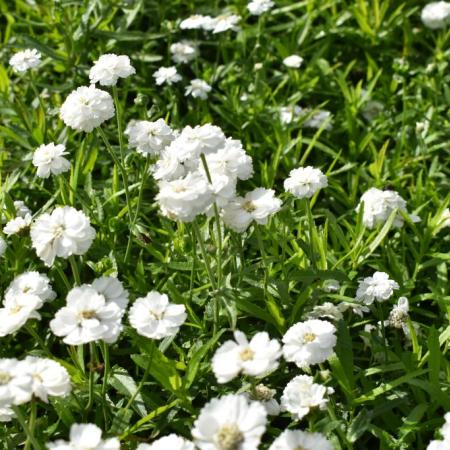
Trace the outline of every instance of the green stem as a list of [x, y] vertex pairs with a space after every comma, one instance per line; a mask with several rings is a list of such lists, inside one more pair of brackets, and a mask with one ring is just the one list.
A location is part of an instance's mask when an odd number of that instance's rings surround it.
[[69, 260], [74, 278], [77, 285], [79, 285], [81, 284], [81, 280], [76, 259], [75, 259], [74, 255], [69, 256]]
[[89, 372], [89, 395], [88, 402], [86, 406], [85, 410], [86, 416], [92, 408], [94, 403], [94, 398], [95, 372], [94, 368], [95, 364], [95, 356], [96, 352], [95, 349], [95, 345], [94, 341], [89, 343], [90, 355], [90, 363], [88, 368]]
[[124, 259], [124, 262], [127, 263], [129, 258], [132, 244], [132, 237], [133, 235], [132, 230], [133, 230], [138, 218], [140, 209], [141, 208], [143, 192], [145, 183], [150, 165], [150, 158], [151, 157], [147, 156], [143, 171], [138, 197], [138, 201], [134, 216], [132, 220], [126, 251]]
[[310, 251], [310, 258], [312, 266], [315, 270], [316, 266], [316, 259], [314, 250], [313, 239], [313, 227], [315, 226], [314, 221], [311, 210], [309, 199], [306, 198], [304, 199], [305, 203], [305, 208], [307, 216], [308, 224], [309, 243]]
[[383, 344], [385, 359], [385, 364], [389, 363], [388, 362], [388, 354], [386, 336], [386, 331], [385, 327], [384, 320], [382, 305], [377, 301], [377, 305], [378, 311], [380, 318], [381, 328], [382, 334]]
[[57, 264], [55, 264], [54, 267], [58, 274], [62, 280], [67, 290], [70, 290], [72, 287], [67, 277], [61, 267]]
[[[121, 175], [126, 199], [128, 218], [129, 218], [129, 222], [130, 228], [132, 223], [131, 208], [131, 204], [128, 183], [128, 179], [126, 171], [122, 163], [116, 155], [104, 131], [100, 126], [97, 129], [105, 145], [107, 150], [112, 158]], [[122, 145], [124, 144], [120, 144], [121, 150], [121, 158], [123, 154]], [[121, 133], [119, 133], [119, 139], [121, 139]]]
[[[30, 432], [30, 435], [34, 436], [35, 425], [36, 423], [37, 410], [37, 406], [36, 402], [34, 398], [31, 399], [30, 408], [30, 414], [28, 423], [28, 427]], [[24, 448], [24, 450], [30, 450], [31, 446], [31, 441], [29, 436], [27, 436], [27, 439]]]
[[[35, 450], [43, 450], [43, 447], [39, 443], [34, 435], [34, 422], [33, 425], [33, 429], [31, 429], [27, 423], [25, 418], [19, 406], [12, 405], [11, 407], [16, 415], [18, 420], [22, 427], [27, 437], [27, 442], [29, 441], [34, 449]], [[37, 413], [32, 409], [30, 413], [30, 422], [32, 421], [32, 415]], [[36, 408], [36, 403], [35, 406]]]
[[101, 346], [100, 346], [103, 358], [104, 365], [103, 370], [102, 394], [104, 412], [105, 424], [107, 420], [108, 414], [108, 408], [105, 407], [106, 403], [106, 398], [110, 367], [110, 362], [109, 347], [105, 342], [101, 342]]
[[265, 298], [266, 296], [268, 282], [269, 270], [269, 265], [267, 260], [267, 256], [264, 248], [263, 241], [258, 224], [255, 224], [254, 228], [255, 230], [256, 235], [258, 244], [263, 261], [264, 269], [264, 288]]

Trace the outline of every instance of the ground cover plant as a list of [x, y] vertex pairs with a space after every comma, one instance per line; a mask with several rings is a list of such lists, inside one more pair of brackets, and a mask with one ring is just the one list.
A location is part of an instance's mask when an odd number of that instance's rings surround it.
[[450, 239], [449, 63], [450, 3], [394, 0], [288, 0], [46, 1], [0, 1], [0, 217], [0, 449], [207, 450], [450, 449], [449, 283]]

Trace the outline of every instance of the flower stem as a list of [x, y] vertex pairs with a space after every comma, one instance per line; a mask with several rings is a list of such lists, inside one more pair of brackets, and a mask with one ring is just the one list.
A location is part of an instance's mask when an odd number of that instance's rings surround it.
[[28, 442], [29, 442], [35, 450], [43, 450], [43, 448], [37, 440], [34, 434], [34, 430], [36, 415], [36, 402], [32, 401], [29, 424], [27, 424], [26, 420], [19, 406], [12, 405], [11, 407], [16, 415], [18, 420], [22, 427], [27, 437], [26, 446]]
[[72, 255], [68, 258], [71, 266], [72, 271], [75, 281], [76, 284], [79, 285], [81, 284], [81, 280], [78, 268], [78, 265], [74, 255]]

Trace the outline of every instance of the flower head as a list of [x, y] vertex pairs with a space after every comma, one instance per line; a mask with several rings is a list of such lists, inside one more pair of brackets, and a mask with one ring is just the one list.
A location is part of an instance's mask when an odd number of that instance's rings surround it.
[[64, 144], [55, 145], [54, 142], [46, 145], [44, 144], [38, 147], [33, 154], [33, 164], [37, 169], [37, 176], [43, 178], [48, 178], [51, 174], [58, 175], [69, 170], [71, 163], [63, 156], [67, 154]]
[[176, 67], [172, 66], [170, 67], [161, 67], [156, 71], [154, 72], [153, 76], [155, 79], [157, 85], [167, 84], [170, 85], [180, 81], [182, 78], [178, 73]]
[[244, 232], [253, 221], [259, 224], [266, 224], [269, 217], [277, 212], [281, 209], [281, 200], [275, 197], [275, 191], [263, 188], [258, 188], [246, 194], [245, 197], [237, 197], [224, 206], [222, 213], [223, 220], [226, 225], [235, 231], [240, 233]]
[[190, 85], [185, 88], [185, 97], [190, 95], [194, 98], [198, 98], [203, 100], [207, 100], [208, 94], [212, 89], [210, 85], [203, 80], [199, 79], [194, 79], [190, 81]]
[[422, 10], [421, 15], [421, 19], [425, 26], [431, 29], [437, 29], [444, 28], [449, 23], [450, 19], [450, 3], [443, 1], [436, 2], [432, 2], [426, 5]]
[[25, 72], [30, 69], [36, 68], [40, 64], [41, 60], [41, 53], [35, 49], [26, 49], [16, 53], [10, 58], [9, 63], [15, 72]]
[[115, 110], [113, 100], [109, 93], [96, 88], [93, 84], [88, 87], [84, 86], [80, 87], [70, 93], [61, 107], [60, 112], [60, 117], [67, 126], [78, 131], [90, 132], [95, 128], [99, 126], [104, 122], [114, 116]]
[[275, 439], [269, 449], [270, 450], [297, 450], [301, 449], [304, 450], [333, 450], [333, 446], [331, 443], [323, 434], [315, 432], [314, 433], [300, 430], [285, 430]]
[[328, 186], [328, 181], [326, 176], [319, 169], [309, 166], [307, 167], [301, 167], [290, 171], [289, 176], [284, 182], [284, 186], [285, 190], [291, 193], [298, 198], [310, 198], [319, 190]]
[[277, 340], [271, 340], [269, 336], [266, 332], [257, 332], [249, 342], [244, 333], [237, 331], [234, 332], [235, 341], [230, 340], [225, 342], [216, 352], [212, 360], [212, 369], [219, 383], [225, 383], [232, 380], [240, 373], [256, 377], [262, 377], [276, 370], [279, 364], [278, 360], [281, 354], [281, 347]]
[[0, 407], [8, 406], [12, 404], [17, 405], [25, 403], [31, 399], [32, 393], [32, 379], [30, 375], [22, 371], [18, 360], [11, 358], [0, 358]]
[[257, 450], [259, 444], [266, 427], [267, 419], [267, 413], [264, 407], [261, 403], [249, 400], [243, 395], [230, 394], [220, 398], [214, 398], [203, 407], [197, 420], [195, 421], [192, 433], [195, 445], [201, 450]]
[[32, 219], [31, 215], [29, 214], [28, 214], [24, 217], [18, 216], [14, 218], [7, 222], [3, 229], [3, 233], [9, 236], [20, 233], [23, 230], [29, 227], [31, 223]]
[[335, 334], [336, 330], [335, 326], [327, 321], [316, 319], [312, 319], [304, 322], [297, 323], [290, 327], [283, 337], [283, 354], [286, 361], [293, 362], [299, 367], [303, 368], [326, 361], [332, 355], [337, 339]]
[[119, 78], [126, 78], [135, 73], [135, 69], [131, 64], [129, 57], [125, 55], [105, 54], [98, 59], [90, 70], [89, 75], [91, 83], [98, 83], [103, 86], [115, 86]]
[[252, 0], [248, 3], [247, 8], [250, 14], [258, 16], [268, 11], [274, 7], [275, 3], [271, 0]]
[[213, 20], [211, 16], [207, 16], [203, 15], [195, 14], [183, 20], [180, 24], [180, 29], [198, 29], [211, 30]]
[[195, 448], [193, 443], [181, 437], [174, 434], [171, 434], [158, 439], [150, 444], [139, 444], [136, 450], [194, 450]]
[[303, 58], [298, 55], [294, 54], [283, 59], [283, 63], [286, 67], [291, 68], [300, 68], [303, 62]]
[[129, 318], [131, 326], [136, 329], [139, 334], [152, 339], [161, 339], [170, 336], [174, 336], [185, 321], [187, 317], [184, 305], [170, 303], [167, 295], [159, 293], [155, 291], [151, 291], [145, 297], [139, 298], [132, 305], [129, 312]]
[[32, 241], [32, 245], [35, 249], [37, 254], [47, 266], [52, 266], [54, 262], [55, 257], [67, 258], [72, 255], [81, 255], [87, 252], [92, 243], [96, 234], [94, 229], [90, 224], [89, 218], [82, 212], [68, 206], [55, 208], [51, 214], [45, 213], [38, 217], [32, 225], [30, 233]]
[[307, 375], [298, 375], [288, 383], [282, 394], [281, 401], [281, 410], [290, 412], [297, 420], [302, 419], [312, 408], [317, 407], [321, 409], [324, 409], [328, 400], [325, 396], [328, 391], [326, 387], [319, 384], [314, 383], [312, 377]]
[[137, 152], [146, 155], [157, 155], [161, 153], [175, 138], [173, 131], [166, 123], [163, 119], [159, 119], [153, 122], [141, 120], [138, 121], [134, 120], [129, 123], [124, 133], [128, 136], [130, 146], [136, 148]]
[[196, 44], [189, 41], [183, 41], [172, 44], [170, 47], [170, 51], [172, 55], [172, 58], [175, 63], [188, 63], [197, 57], [198, 53], [198, 48]]
[[399, 287], [398, 283], [390, 279], [387, 273], [376, 271], [373, 276], [364, 278], [359, 284], [356, 294], [356, 300], [366, 305], [370, 305], [375, 301], [382, 302], [388, 300]]

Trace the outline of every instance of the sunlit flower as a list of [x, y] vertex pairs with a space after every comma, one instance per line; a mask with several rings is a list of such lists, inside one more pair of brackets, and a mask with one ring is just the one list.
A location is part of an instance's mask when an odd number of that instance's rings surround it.
[[324, 397], [328, 391], [326, 387], [322, 385], [314, 383], [312, 377], [307, 375], [298, 375], [288, 383], [283, 392], [281, 399], [281, 410], [290, 412], [295, 419], [299, 420], [309, 413], [311, 409], [317, 407], [320, 409], [325, 409], [328, 399]]
[[46, 145], [42, 145], [35, 150], [32, 161], [34, 166], [37, 167], [37, 176], [43, 178], [48, 178], [51, 174], [58, 175], [69, 170], [71, 165], [69, 161], [64, 157], [67, 153], [64, 145], [62, 144], [55, 145], [54, 142]]
[[194, 79], [190, 81], [190, 85], [185, 88], [185, 96], [191, 96], [194, 98], [198, 98], [203, 100], [207, 100], [208, 94], [212, 89], [210, 85], [203, 80], [199, 79]]
[[211, 30], [213, 25], [212, 26], [213, 21], [212, 17], [203, 15], [196, 14], [189, 17], [183, 20], [180, 24], [180, 29], [198, 29]]
[[269, 448], [269, 450], [300, 450], [298, 449], [307, 450], [333, 450], [333, 446], [331, 443], [323, 434], [315, 432], [314, 433], [300, 430], [285, 430], [275, 439]]
[[56, 294], [52, 289], [49, 278], [44, 274], [34, 271], [27, 271], [15, 277], [8, 287], [5, 293], [6, 296], [13, 295], [24, 295], [29, 294], [34, 295], [40, 298], [42, 304], [45, 302], [55, 299]]
[[425, 26], [431, 29], [436, 29], [445, 28], [448, 24], [450, 20], [450, 3], [443, 1], [436, 2], [432, 2], [426, 5], [422, 10], [421, 15], [421, 19]]
[[32, 219], [31, 215], [27, 214], [24, 218], [19, 216], [14, 218], [7, 222], [3, 229], [3, 233], [9, 236], [20, 233], [23, 230], [29, 227], [31, 223]]
[[336, 330], [335, 326], [327, 321], [315, 319], [311, 319], [304, 322], [297, 323], [290, 327], [283, 337], [283, 354], [286, 361], [293, 362], [300, 368], [305, 368], [325, 361], [332, 355], [337, 339], [335, 334]]
[[60, 112], [60, 117], [67, 126], [78, 131], [90, 132], [95, 128], [99, 126], [104, 122], [114, 116], [115, 110], [113, 100], [109, 93], [96, 88], [93, 84], [88, 87], [84, 86], [80, 87], [70, 93], [61, 107]]
[[303, 62], [303, 58], [298, 55], [294, 54], [283, 59], [283, 63], [286, 67], [291, 68], [300, 68]]
[[390, 279], [387, 273], [377, 271], [371, 277], [367, 277], [360, 281], [356, 294], [356, 300], [366, 305], [370, 305], [375, 301], [382, 302], [387, 300], [392, 297], [394, 290], [399, 289], [398, 283]]
[[[212, 19], [211, 23], [207, 26], [211, 27], [213, 34], [224, 32], [230, 30], [237, 31], [238, 29], [237, 25], [240, 20], [240, 16], [232, 14], [223, 14]], [[205, 25], [202, 26], [205, 28]]]
[[279, 364], [278, 360], [281, 355], [281, 348], [279, 343], [276, 339], [271, 340], [269, 336], [266, 332], [257, 332], [249, 342], [244, 333], [238, 331], [234, 332], [235, 341], [231, 340], [226, 341], [215, 353], [212, 360], [212, 369], [219, 383], [225, 383], [230, 381], [241, 373], [255, 377], [262, 377], [276, 370]]
[[274, 7], [275, 3], [271, 0], [252, 0], [248, 3], [247, 8], [250, 14], [255, 15], [260, 15], [268, 11]]
[[195, 448], [193, 443], [181, 437], [174, 434], [170, 434], [154, 441], [150, 444], [139, 444], [136, 450], [194, 450]]
[[72, 255], [81, 255], [87, 252], [92, 243], [96, 234], [94, 229], [90, 224], [89, 218], [82, 212], [68, 206], [54, 208], [52, 213], [44, 213], [35, 220], [31, 227], [30, 233], [32, 241], [32, 245], [35, 249], [37, 254], [47, 266], [52, 266], [56, 257], [67, 258]]
[[137, 152], [146, 155], [159, 155], [175, 138], [173, 131], [166, 123], [163, 119], [159, 119], [153, 122], [142, 120], [134, 120], [130, 121], [124, 133], [128, 136], [130, 146], [136, 148]]
[[129, 57], [125, 55], [107, 54], [103, 54], [94, 64], [89, 73], [89, 76], [91, 83], [98, 83], [103, 86], [115, 86], [119, 78], [126, 78], [135, 73], [135, 69], [131, 64]]
[[0, 358], [0, 407], [8, 406], [11, 404], [18, 405], [30, 401], [32, 394], [32, 379], [30, 375], [22, 371], [18, 359], [8, 358]]
[[26, 49], [16, 53], [10, 58], [9, 63], [15, 72], [25, 72], [30, 69], [36, 68], [40, 64], [41, 60], [41, 53], [35, 49]]
[[159, 293], [155, 291], [151, 291], [144, 297], [136, 299], [129, 311], [129, 318], [131, 326], [136, 329], [139, 334], [152, 339], [160, 339], [170, 336], [174, 336], [185, 321], [187, 317], [184, 305], [170, 303], [167, 295]]
[[172, 58], [175, 63], [188, 63], [194, 59], [195, 59], [198, 54], [198, 48], [196, 44], [189, 41], [182, 41], [177, 43], [171, 44], [170, 49], [171, 55], [172, 53]]
[[154, 72], [153, 76], [155, 79], [157, 85], [161, 85], [165, 83], [169, 85], [179, 82], [182, 78], [177, 72], [176, 67], [173, 66], [169, 67], [161, 67], [156, 71]]
[[195, 445], [201, 450], [257, 450], [263, 434], [265, 430], [267, 421], [267, 413], [264, 407], [260, 402], [250, 401], [243, 395], [237, 395], [231, 394], [220, 398], [214, 398], [203, 407], [197, 420], [195, 421], [192, 433]]
[[289, 176], [284, 182], [284, 187], [287, 192], [289, 192], [298, 198], [310, 198], [319, 190], [328, 186], [328, 182], [327, 178], [320, 169], [314, 168], [310, 166], [293, 169], [290, 171]]

